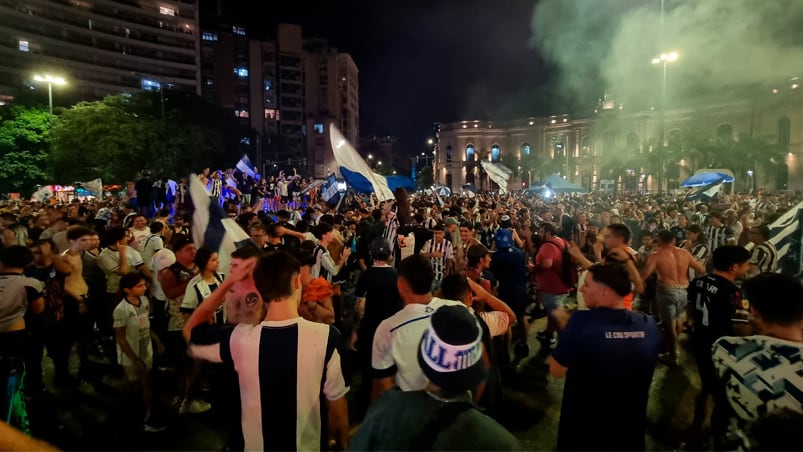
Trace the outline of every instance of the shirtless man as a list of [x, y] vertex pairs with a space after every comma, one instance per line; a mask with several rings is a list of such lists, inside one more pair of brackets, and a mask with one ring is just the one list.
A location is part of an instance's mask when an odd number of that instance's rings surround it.
[[682, 328], [682, 318], [687, 300], [687, 288], [689, 284], [689, 268], [694, 269], [697, 274], [705, 274], [705, 268], [686, 250], [675, 246], [675, 237], [669, 230], [660, 230], [656, 237], [657, 250], [649, 256], [641, 273], [642, 278], [646, 280], [651, 274], [657, 272], [658, 278], [658, 286], [656, 294], [656, 301], [660, 317], [664, 325], [665, 334], [664, 339], [668, 352], [660, 357], [661, 361], [674, 366], [678, 366], [678, 337]]
[[61, 254], [61, 258], [69, 268], [70, 271], [65, 280], [65, 294], [77, 302], [79, 314], [86, 314], [86, 302], [89, 290], [88, 285], [83, 276], [83, 252], [93, 247], [94, 243], [92, 231], [84, 227], [75, 227], [67, 230], [67, 238], [69, 242], [69, 248]]

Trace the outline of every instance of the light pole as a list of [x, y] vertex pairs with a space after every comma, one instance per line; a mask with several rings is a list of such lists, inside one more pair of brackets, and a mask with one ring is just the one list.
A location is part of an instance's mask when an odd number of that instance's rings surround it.
[[52, 116], [53, 112], [53, 102], [52, 85], [55, 84], [61, 86], [66, 84], [65, 78], [55, 76], [48, 74], [35, 74], [33, 78], [35, 82], [47, 83], [48, 87], [49, 111]]
[[664, 163], [663, 158], [665, 126], [664, 126], [666, 103], [667, 69], [669, 63], [676, 61], [679, 56], [678, 52], [674, 52], [663, 53], [659, 56], [652, 59], [651, 64], [662, 64], [662, 77], [661, 102], [658, 119], [659, 134], [658, 141], [658, 157], [659, 165], [657, 177], [658, 187], [659, 194], [663, 191], [663, 181]]

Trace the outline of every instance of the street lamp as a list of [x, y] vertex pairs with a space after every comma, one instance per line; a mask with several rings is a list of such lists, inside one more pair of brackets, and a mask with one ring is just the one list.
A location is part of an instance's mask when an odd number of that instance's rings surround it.
[[430, 137], [427, 141], [428, 146], [429, 145], [433, 145], [434, 144], [434, 140], [431, 138]]
[[663, 175], [664, 165], [663, 158], [665, 126], [664, 126], [666, 103], [667, 69], [669, 63], [676, 61], [679, 57], [678, 52], [673, 52], [664, 53], [652, 59], [651, 64], [662, 64], [662, 80], [661, 103], [658, 120], [659, 124], [658, 155], [659, 166], [657, 175], [658, 193], [662, 192], [663, 186]]
[[53, 115], [53, 107], [52, 86], [53, 84], [61, 86], [66, 84], [65, 78], [49, 75], [51, 74], [35, 74], [33, 78], [35, 82], [47, 83], [48, 87], [49, 109], [50, 114]]
[[368, 154], [368, 156], [367, 156], [369, 160], [373, 159], [373, 155], [372, 154]]

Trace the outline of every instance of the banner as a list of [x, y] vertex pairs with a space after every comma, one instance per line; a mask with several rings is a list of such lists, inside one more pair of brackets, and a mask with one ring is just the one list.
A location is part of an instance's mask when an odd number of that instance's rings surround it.
[[236, 165], [236, 168], [246, 175], [251, 177], [255, 177], [255, 173], [254, 169], [255, 167], [250, 160], [247, 154], [243, 154], [245, 155], [240, 159]]

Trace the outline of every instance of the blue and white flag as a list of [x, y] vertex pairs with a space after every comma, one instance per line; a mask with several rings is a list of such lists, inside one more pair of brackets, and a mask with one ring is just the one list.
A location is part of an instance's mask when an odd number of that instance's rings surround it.
[[392, 191], [389, 187], [387, 179], [383, 176], [376, 174], [358, 153], [355, 149], [335, 126], [331, 123], [330, 128], [330, 137], [333, 154], [341, 172], [345, 178], [347, 173], [355, 173], [366, 179], [370, 184], [379, 201], [386, 201], [395, 199]]
[[97, 199], [102, 200], [103, 198], [103, 187], [101, 177], [93, 180], [82, 183], [83, 187], [88, 191], [94, 195]]
[[227, 275], [230, 264], [231, 253], [240, 247], [252, 243], [247, 233], [232, 219], [227, 217], [218, 203], [213, 201], [208, 192], [195, 174], [191, 174], [190, 179], [189, 189], [194, 209], [192, 220], [192, 238], [196, 247], [203, 247], [217, 252], [220, 262], [219, 271]]
[[54, 197], [55, 193], [51, 185], [45, 185], [32, 194], [32, 201], [43, 203]]
[[236, 165], [236, 168], [246, 175], [252, 177], [254, 177], [256, 173], [254, 172], [255, 167], [249, 158], [247, 154], [244, 154], [242, 158], [240, 159]]
[[[774, 245], [777, 251], [779, 266], [783, 258], [788, 254], [795, 256], [800, 256], [803, 251], [803, 240], [801, 240], [801, 231], [800, 214], [803, 209], [803, 203], [800, 203], [786, 212], [774, 222], [769, 225], [770, 233], [770, 237], [769, 241]], [[801, 261], [795, 270], [799, 273], [803, 271], [803, 261]]]

